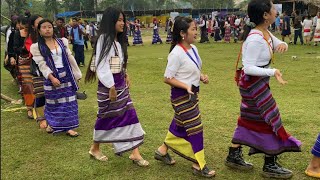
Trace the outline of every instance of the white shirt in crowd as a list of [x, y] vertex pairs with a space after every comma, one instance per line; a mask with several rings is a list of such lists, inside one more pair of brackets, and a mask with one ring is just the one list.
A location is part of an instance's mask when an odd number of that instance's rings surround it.
[[86, 34], [90, 34], [90, 25], [87, 24], [85, 27], [86, 30]]
[[[200, 84], [200, 79], [202, 62], [197, 49], [195, 45], [191, 45], [197, 54], [199, 58], [199, 65], [198, 63], [199, 69], [197, 66], [189, 57], [183, 49], [183, 48], [178, 45], [176, 45], [173, 50], [172, 50], [168, 56], [168, 61], [164, 76], [167, 78], [174, 78], [190, 86], [194, 85], [195, 86], [199, 86]], [[192, 49], [189, 49], [188, 51], [192, 58], [197, 62], [197, 59]]]
[[[105, 41], [103, 35], [101, 35], [98, 40], [96, 48], [96, 53], [95, 66], [97, 67], [96, 69], [96, 73], [99, 80], [105, 87], [110, 88], [115, 85], [112, 73], [110, 69], [109, 61], [111, 58], [111, 57], [115, 56], [115, 49], [113, 45], [112, 46], [110, 50], [104, 58], [104, 60], [103, 58], [99, 64], [99, 59], [102, 49], [103, 42]], [[116, 45], [118, 50], [119, 56], [121, 63], [123, 63], [123, 59], [124, 60], [121, 46], [119, 42], [116, 42]]]
[[203, 27], [205, 24], [205, 20], [202, 19], [200, 20], [201, 24], [199, 24], [199, 27]]
[[235, 25], [238, 26], [240, 25], [241, 21], [240, 17], [239, 19], [238, 17], [235, 21]]
[[306, 29], [311, 29], [312, 25], [313, 25], [313, 21], [310, 19], [304, 19], [304, 22], [303, 20], [302, 24], [305, 30]]
[[257, 66], [263, 66], [267, 65], [272, 57], [272, 56], [269, 50], [275, 49], [277, 46], [283, 43], [288, 47], [288, 45], [284, 42], [280, 40], [270, 33], [271, 37], [268, 41], [269, 41], [268, 44], [264, 38], [263, 39], [263, 34], [260, 30], [252, 29], [249, 34], [252, 33], [259, 33], [257, 34], [253, 34], [249, 35], [243, 44], [242, 51], [242, 61], [243, 67], [245, 74], [255, 76], [274, 76], [275, 70], [277, 70], [269, 67], [263, 68]]

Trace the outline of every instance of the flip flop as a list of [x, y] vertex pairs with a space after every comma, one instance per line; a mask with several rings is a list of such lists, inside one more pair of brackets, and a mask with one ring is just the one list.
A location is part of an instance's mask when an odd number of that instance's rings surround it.
[[53, 133], [53, 130], [50, 125], [47, 125], [46, 132], [50, 134], [51, 133]]
[[310, 172], [312, 171], [305, 170], [305, 174], [311, 177], [318, 178], [320, 178], [320, 173]]
[[136, 164], [141, 167], [147, 167], [149, 164], [150, 163], [142, 158], [138, 160], [134, 159], [132, 159], [129, 157], [130, 160], [132, 160], [133, 163]]
[[74, 133], [76, 134], [72, 134], [68, 132], [67, 131], [66, 135], [72, 137], [78, 137], [80, 134], [77, 132]]
[[99, 161], [106, 162], [108, 160], [107, 156], [103, 155], [101, 152], [98, 154], [96, 154], [96, 155], [91, 152], [91, 149], [89, 152], [90, 157], [95, 159]]
[[154, 157], [155, 159], [163, 162], [168, 165], [173, 165], [176, 163], [172, 161], [174, 161], [169, 154], [170, 153], [165, 153], [167, 154], [163, 155], [157, 150], [156, 149]]

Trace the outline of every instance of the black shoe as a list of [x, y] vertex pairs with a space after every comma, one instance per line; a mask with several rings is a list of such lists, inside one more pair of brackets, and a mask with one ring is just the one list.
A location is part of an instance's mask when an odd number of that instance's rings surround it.
[[277, 156], [273, 156], [269, 157], [266, 156], [265, 158], [265, 162], [264, 163], [262, 176], [265, 177], [270, 178], [287, 179], [291, 178], [293, 174], [292, 171], [288, 170], [289, 169], [284, 168], [279, 164], [275, 161], [277, 161]]
[[226, 159], [225, 161], [225, 165], [232, 168], [243, 170], [249, 170], [253, 168], [253, 165], [250, 163], [248, 163], [243, 160], [243, 156], [241, 148], [243, 147], [233, 148], [235, 147], [229, 147], [229, 154]]
[[81, 94], [81, 92], [76, 92], [76, 95], [77, 99], [82, 100], [88, 99], [87, 98], [87, 96], [84, 90]]

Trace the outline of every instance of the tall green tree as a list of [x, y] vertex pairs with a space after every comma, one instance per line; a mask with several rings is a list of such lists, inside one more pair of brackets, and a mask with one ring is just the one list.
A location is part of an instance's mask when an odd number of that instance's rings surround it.
[[7, 2], [8, 8], [8, 16], [11, 16], [13, 14], [22, 14], [24, 13], [27, 8], [28, 10], [28, 4], [26, 0], [5, 0], [6, 4]]
[[54, 19], [54, 15], [57, 14], [60, 7], [60, 3], [56, 0], [45, 0], [45, 14], [46, 12], [45, 16], [49, 18]]

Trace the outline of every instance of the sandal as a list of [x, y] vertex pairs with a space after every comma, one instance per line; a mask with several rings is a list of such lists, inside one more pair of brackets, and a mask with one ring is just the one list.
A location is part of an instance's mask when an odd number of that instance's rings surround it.
[[103, 155], [100, 151], [98, 154], [93, 154], [90, 149], [89, 153], [90, 157], [95, 159], [99, 161], [106, 162], [108, 160], [107, 156]]
[[194, 167], [192, 167], [193, 173], [194, 175], [198, 175], [203, 177], [210, 178], [215, 176], [215, 171], [213, 174], [209, 174], [211, 170], [205, 165], [202, 170], [198, 169]]
[[168, 165], [174, 165], [175, 163], [175, 162], [171, 157], [169, 154], [170, 153], [165, 153], [167, 154], [163, 155], [157, 150], [156, 149], [154, 157], [155, 159], [163, 162]]
[[80, 134], [79, 133], [74, 131], [74, 133], [71, 133], [69, 132], [70, 130], [66, 133], [67, 136], [74, 137], [78, 137]]
[[47, 125], [46, 132], [50, 134], [51, 132], [52, 134], [54, 130], [52, 129], [50, 125]]
[[305, 174], [311, 177], [318, 178], [320, 178], [320, 173], [316, 173], [311, 171], [305, 170]]
[[131, 159], [133, 163], [136, 164], [141, 167], [147, 167], [149, 164], [150, 163], [142, 158], [138, 160], [134, 159], [133, 159], [130, 157], [129, 156], [130, 161]]
[[87, 99], [87, 95], [85, 91], [81, 92], [83, 93], [80, 92], [76, 92], [76, 95], [77, 99], [82, 100], [83, 100]]

